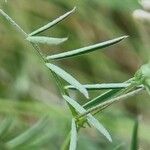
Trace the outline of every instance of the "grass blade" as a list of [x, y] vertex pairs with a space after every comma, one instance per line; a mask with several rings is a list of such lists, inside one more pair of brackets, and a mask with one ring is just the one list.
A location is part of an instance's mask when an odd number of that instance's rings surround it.
[[[115, 89], [122, 89], [127, 87], [131, 84], [129, 83], [105, 83], [107, 84], [103, 83], [105, 84], [88, 84], [82, 85], [88, 90], [100, 90]], [[69, 85], [64, 88], [68, 89], [75, 90], [75, 87], [71, 86], [73, 85]]]
[[132, 150], [138, 150], [138, 120], [136, 120], [134, 124], [133, 132], [132, 136], [131, 149]]
[[74, 12], [76, 8], [74, 7], [72, 10], [59, 17], [51, 22], [50, 22], [47, 24], [36, 30], [29, 34], [29, 36], [37, 35], [38, 34], [46, 30], [47, 30], [52, 27], [66, 18]]
[[5, 133], [6, 135], [6, 133], [11, 125], [12, 121], [12, 119], [10, 118], [6, 118], [8, 119], [3, 120], [3, 122], [1, 122], [0, 127], [0, 139]]
[[69, 150], [76, 150], [77, 142], [77, 131], [76, 124], [74, 119], [72, 119], [71, 133], [71, 137]]
[[34, 43], [39, 44], [37, 43], [52, 45], [58, 45], [66, 41], [67, 40], [69, 39], [67, 38], [57, 38], [42, 36], [28, 36], [26, 39], [31, 42]]
[[36, 124], [34, 126], [27, 130], [23, 133], [15, 138], [8, 142], [7, 141], [7, 146], [12, 149], [20, 146], [25, 145], [23, 144], [28, 145], [26, 144], [32, 140], [32, 139], [38, 135], [40, 134], [38, 133], [42, 131], [42, 130], [46, 125], [48, 120], [44, 118], [42, 119]]
[[81, 85], [83, 84], [81, 84], [73, 77], [65, 71], [59, 67], [49, 63], [46, 63], [46, 65], [48, 68], [54, 72], [63, 79], [72, 85], [78, 90], [87, 98], [89, 97], [88, 94], [87, 90]]
[[[100, 132], [111, 142], [112, 140], [110, 134], [108, 132], [101, 123], [90, 114], [88, 114], [87, 117], [88, 122], [92, 125]], [[85, 113], [86, 111], [81, 105], [74, 100], [69, 97], [65, 95], [63, 95], [63, 98], [71, 105], [80, 113]]]
[[52, 56], [47, 56], [47, 60], [54, 60], [65, 59], [70, 57], [77, 56], [83, 54], [92, 52], [96, 50], [104, 48], [110, 46], [119, 42], [128, 37], [126, 36], [121, 36], [123, 37], [116, 38], [112, 40], [107, 41], [93, 45], [85, 47], [70, 51], [61, 53], [60, 54], [50, 55]]

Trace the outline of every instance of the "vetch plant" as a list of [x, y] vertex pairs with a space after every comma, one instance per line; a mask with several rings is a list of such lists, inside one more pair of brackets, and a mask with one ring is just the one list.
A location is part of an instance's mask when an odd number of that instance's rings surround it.
[[[106, 108], [114, 103], [119, 101], [124, 100], [130, 97], [138, 94], [147, 88], [148, 93], [150, 90], [150, 66], [149, 64], [142, 66], [140, 70], [136, 73], [134, 77], [122, 83], [118, 83], [88, 84], [82, 84], [76, 79], [74, 77], [58, 66], [53, 63], [59, 60], [71, 58], [96, 51], [118, 43], [127, 38], [129, 36], [123, 36], [110, 40], [81, 48], [64, 52], [62, 53], [56, 54], [49, 56], [45, 56], [39, 46], [39, 44], [57, 45], [65, 42], [69, 38], [58, 38], [43, 36], [38, 36], [38, 34], [43, 32], [47, 30], [56, 25], [71, 15], [75, 10], [75, 8], [61, 16], [38, 29], [28, 34], [10, 17], [2, 10], [0, 8], [0, 14], [8, 21], [24, 36], [25, 40], [31, 44], [33, 48], [39, 55], [45, 65], [50, 71], [52, 75], [55, 80], [58, 87], [63, 98], [66, 102], [72, 114], [71, 129], [65, 141], [62, 146], [62, 149], [66, 149], [75, 150], [77, 146], [77, 135], [81, 128], [88, 126], [96, 128], [100, 133], [104, 135], [109, 142], [112, 142], [112, 138], [110, 134], [101, 123], [101, 122], [97, 120], [94, 116], [95, 114], [99, 113]], [[20, 146], [30, 140], [31, 137], [44, 126], [40, 123], [32, 129], [10, 141], [7, 142], [7, 147], [11, 149]], [[69, 95], [69, 90], [74, 90], [78, 91], [84, 95], [85, 99], [89, 99], [89, 101], [82, 105], [80, 104], [74, 99]], [[107, 89], [108, 91], [90, 100], [89, 90], [102, 90]]]

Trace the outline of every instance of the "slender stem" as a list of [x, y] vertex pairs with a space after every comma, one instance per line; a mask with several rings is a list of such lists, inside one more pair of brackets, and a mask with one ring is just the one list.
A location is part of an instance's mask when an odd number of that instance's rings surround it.
[[134, 79], [132, 78], [122, 83], [130, 83], [129, 86], [128, 86], [124, 89], [113, 89], [109, 90], [106, 92], [96, 97], [92, 100], [84, 104], [83, 107], [86, 109], [88, 109], [97, 105], [104, 101], [108, 100], [115, 97], [122, 95], [120, 94], [125, 94], [126, 92], [131, 90], [131, 86], [133, 89], [132, 85], [133, 87], [133, 83], [130, 82]]
[[[16, 30], [20, 32], [21, 34], [22, 32], [22, 34], [25, 38], [29, 36], [28, 35], [15, 21], [2, 10], [0, 8], [0, 12], [2, 16], [4, 16], [7, 21], [16, 28]], [[42, 53], [41, 52], [40, 47], [36, 44], [30, 42], [30, 43], [33, 47], [38, 53], [44, 61], [45, 63], [46, 60]]]
[[8, 20], [20, 33], [22, 33], [26, 38], [28, 35], [15, 21], [11, 18], [2, 10], [0, 8], [0, 11], [1, 15], [5, 17], [7, 21]]
[[45, 57], [42, 53], [40, 48], [38, 44], [36, 44], [29, 42], [37, 52], [44, 62], [46, 63], [46, 61]]
[[142, 91], [144, 90], [144, 88], [140, 88], [140, 89], [135, 90], [126, 94], [116, 97], [110, 100], [96, 106], [92, 108], [91, 108], [84, 113], [79, 115], [78, 118], [84, 117], [84, 116], [88, 115], [88, 114], [98, 110], [102, 108], [105, 108], [103, 107], [111, 104], [115, 102], [117, 102], [121, 100], [124, 100], [130, 97], [134, 96], [138, 94]]

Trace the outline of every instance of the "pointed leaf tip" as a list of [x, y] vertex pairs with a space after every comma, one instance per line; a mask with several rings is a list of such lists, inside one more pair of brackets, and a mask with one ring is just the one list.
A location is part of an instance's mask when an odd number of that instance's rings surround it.
[[29, 34], [31, 36], [36, 35], [47, 30], [52, 27], [56, 25], [60, 22], [62, 21], [71, 15], [76, 9], [76, 7], [73, 8], [73, 9], [67, 12], [61, 16], [52, 21], [45, 25], [36, 30]]
[[129, 37], [129, 35], [122, 36], [125, 38], [123, 39], [125, 39]]
[[120, 36], [122, 37], [115, 38], [111, 40], [106, 41], [92, 45], [88, 46], [73, 50], [65, 52], [64, 52], [57, 54], [56, 54], [49, 56], [46, 57], [47, 60], [57, 60], [64, 59], [77, 56], [88, 53], [95, 51], [99, 49], [105, 48], [107, 47], [115, 44], [118, 43], [124, 39], [128, 37], [126, 36]]
[[90, 114], [89, 114], [87, 118], [88, 122], [92, 125], [100, 132], [107, 138], [109, 142], [112, 142], [112, 139], [110, 134], [109, 133], [101, 123]]
[[69, 12], [73, 12], [72, 13], [76, 11], [76, 6], [74, 6], [74, 8]]

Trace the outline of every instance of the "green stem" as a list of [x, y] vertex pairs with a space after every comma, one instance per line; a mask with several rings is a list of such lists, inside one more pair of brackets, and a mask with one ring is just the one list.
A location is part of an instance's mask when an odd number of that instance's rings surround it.
[[135, 90], [126, 94], [113, 98], [110, 100], [96, 106], [92, 108], [91, 108], [84, 113], [79, 115], [78, 118], [84, 117], [84, 116], [88, 115], [88, 114], [98, 110], [104, 107], [105, 106], [110, 105], [115, 102], [117, 102], [121, 100], [124, 100], [130, 97], [134, 96], [138, 94], [142, 91], [144, 90], [144, 88], [140, 88], [140, 89]]
[[0, 9], [0, 11], [1, 15], [5, 17], [5, 19], [9, 21], [11, 25], [12, 25], [21, 33], [22, 33], [26, 38], [28, 34], [17, 24], [14, 20], [7, 15], [4, 11]]

